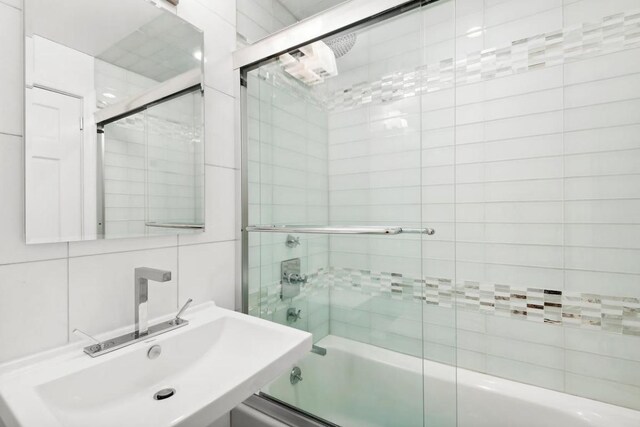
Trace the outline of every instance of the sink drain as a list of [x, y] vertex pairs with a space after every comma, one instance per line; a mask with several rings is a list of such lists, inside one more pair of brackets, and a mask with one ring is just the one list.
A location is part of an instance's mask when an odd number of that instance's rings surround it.
[[173, 396], [176, 392], [176, 390], [172, 388], [166, 388], [161, 390], [154, 394], [154, 399], [157, 400], [162, 400], [167, 399]]

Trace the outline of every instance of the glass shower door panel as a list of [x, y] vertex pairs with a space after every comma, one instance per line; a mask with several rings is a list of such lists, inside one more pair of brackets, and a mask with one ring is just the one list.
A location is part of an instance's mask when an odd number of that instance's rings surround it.
[[[455, 72], [454, 68], [458, 61], [457, 50], [460, 56], [475, 39], [464, 36], [466, 29], [456, 28], [457, 14], [463, 14], [479, 2], [461, 2], [453, 0], [441, 0], [422, 7], [423, 39], [420, 87], [422, 140], [421, 145], [422, 168], [421, 173], [421, 217], [424, 226], [434, 228], [434, 236], [422, 236], [422, 269], [424, 285], [423, 337], [424, 353], [423, 367], [424, 381], [424, 410], [425, 426], [450, 427], [457, 426], [457, 370], [458, 356], [457, 309], [455, 287], [456, 280], [455, 261], [455, 190], [454, 186], [456, 173], [455, 126], [458, 115], [456, 108]], [[469, 22], [476, 23], [474, 15], [467, 15]]]
[[[398, 235], [277, 233], [249, 232], [249, 313], [314, 333], [314, 351], [299, 364], [300, 375], [285, 374], [262, 392], [313, 415], [343, 426], [424, 426], [423, 334], [426, 284], [423, 269], [423, 235], [415, 232], [426, 226], [423, 220], [422, 114], [422, 100], [417, 90], [422, 58], [422, 14], [419, 8], [388, 20], [323, 41], [326, 46], [336, 46], [337, 75], [312, 85], [291, 75], [281, 61], [274, 61], [248, 73], [248, 124], [249, 224], [313, 226], [331, 226], [345, 229], [380, 226], [403, 228]], [[293, 51], [291, 57], [300, 58], [301, 52]]]
[[[310, 105], [295, 92], [289, 92], [266, 77], [264, 70], [258, 69], [248, 75], [247, 95], [248, 129], [248, 224], [326, 224], [328, 215], [326, 168], [326, 129], [313, 123], [323, 124], [327, 121], [324, 112], [316, 106]], [[328, 288], [311, 286], [326, 267], [328, 255], [328, 237], [321, 235], [291, 235], [287, 233], [253, 233], [249, 234], [249, 313], [311, 332], [317, 341], [326, 335], [328, 328]], [[296, 273], [300, 277], [304, 276], [313, 292], [293, 292], [282, 295], [283, 272], [291, 270], [283, 267], [283, 262], [298, 263]], [[295, 319], [288, 315], [293, 309], [296, 314]]]

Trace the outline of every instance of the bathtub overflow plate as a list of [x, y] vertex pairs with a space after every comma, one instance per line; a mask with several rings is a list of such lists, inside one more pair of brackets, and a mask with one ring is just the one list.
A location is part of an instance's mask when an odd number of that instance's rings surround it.
[[149, 348], [147, 355], [148, 358], [152, 360], [158, 358], [161, 354], [162, 350], [160, 346], [158, 345], [153, 345], [153, 346]]

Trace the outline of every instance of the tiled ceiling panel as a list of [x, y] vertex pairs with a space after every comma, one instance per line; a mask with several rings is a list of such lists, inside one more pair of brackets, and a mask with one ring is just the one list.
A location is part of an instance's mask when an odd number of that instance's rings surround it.
[[157, 81], [163, 81], [200, 66], [203, 46], [202, 33], [189, 24], [170, 14], [163, 14], [122, 39], [96, 57], [100, 59]]
[[297, 19], [301, 20], [316, 14], [348, 0], [279, 0]]

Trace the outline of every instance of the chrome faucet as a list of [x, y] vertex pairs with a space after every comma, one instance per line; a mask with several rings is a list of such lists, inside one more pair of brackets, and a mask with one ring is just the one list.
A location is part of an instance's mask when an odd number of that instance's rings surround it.
[[171, 272], [169, 271], [144, 267], [135, 268], [135, 300], [134, 304], [135, 320], [135, 329], [134, 333], [135, 337], [140, 337], [148, 334], [148, 280], [159, 282], [167, 282], [171, 280]]
[[148, 313], [147, 309], [148, 297], [148, 281], [167, 282], [171, 280], [171, 272], [165, 270], [142, 267], [135, 269], [135, 330], [113, 338], [108, 339], [104, 341], [99, 341], [87, 334], [77, 329], [73, 331], [95, 343], [84, 348], [84, 352], [92, 357], [100, 356], [147, 339], [188, 325], [189, 321], [181, 317], [193, 300], [189, 298], [173, 319], [148, 326]]

